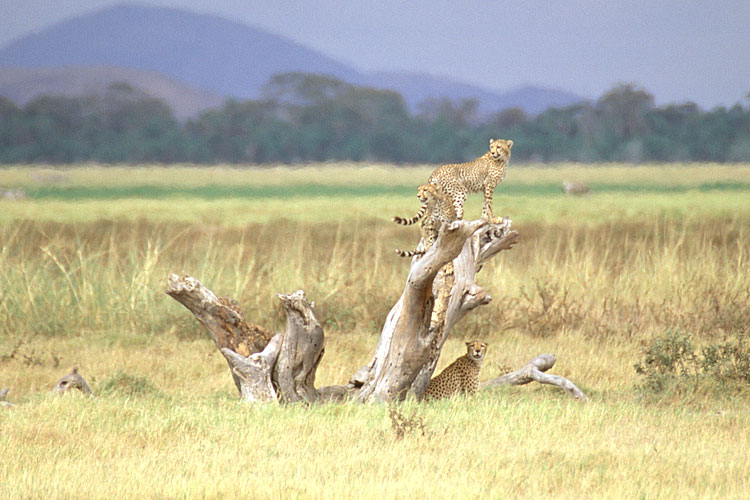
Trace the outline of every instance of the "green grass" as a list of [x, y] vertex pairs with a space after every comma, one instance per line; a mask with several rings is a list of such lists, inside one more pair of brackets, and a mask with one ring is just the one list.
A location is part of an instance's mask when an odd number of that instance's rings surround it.
[[[31, 199], [0, 202], [0, 387], [10, 387], [15, 408], [0, 408], [0, 498], [528, 498], [744, 498], [750, 487], [747, 471], [750, 388], [745, 384], [690, 384], [681, 391], [645, 399], [637, 388], [642, 381], [634, 369], [650, 339], [671, 330], [689, 333], [697, 346], [750, 336], [750, 198], [748, 166], [589, 167], [517, 168], [495, 194], [497, 213], [510, 215], [521, 234], [520, 245], [489, 262], [476, 277], [494, 300], [461, 321], [444, 349], [438, 370], [463, 353], [462, 340], [479, 337], [490, 343], [481, 378], [487, 379], [519, 367], [539, 353], [554, 352], [558, 360], [552, 372], [570, 378], [591, 398], [588, 405], [577, 404], [557, 388], [534, 385], [484, 392], [479, 397], [421, 405], [409, 400], [397, 410], [423, 420], [426, 431], [397, 438], [384, 405], [251, 406], [239, 402], [226, 363], [190, 312], [164, 294], [168, 273], [186, 271], [220, 294], [237, 298], [249, 321], [279, 332], [285, 323], [275, 294], [303, 288], [316, 305], [326, 336], [326, 351], [316, 376], [317, 386], [343, 383], [372, 356], [386, 314], [401, 292], [409, 264], [392, 252], [416, 244], [418, 230], [391, 224], [389, 216], [412, 214], [418, 207], [414, 192], [430, 170], [333, 166], [296, 169], [166, 168], [0, 169], [0, 187], [24, 187]], [[56, 380], [77, 365], [98, 397], [53, 397], [47, 394]], [[566, 178], [595, 186], [589, 198], [564, 197], [557, 187]], [[467, 205], [468, 215], [480, 213], [481, 198], [474, 196]], [[63, 173], [66, 178], [38, 178], [39, 173]]]
[[[413, 186], [396, 185], [392, 186], [297, 184], [288, 186], [245, 186], [209, 185], [197, 187], [176, 187], [146, 185], [136, 186], [105, 186], [39, 187], [26, 190], [27, 195], [34, 200], [61, 200], [70, 201], [128, 199], [198, 198], [204, 200], [217, 200], [231, 198], [239, 199], [298, 198], [350, 198], [375, 197], [393, 195], [406, 198], [414, 194]], [[598, 194], [624, 193], [679, 194], [696, 191], [700, 193], [713, 192], [719, 193], [750, 192], [750, 183], [730, 182], [715, 182], [692, 185], [618, 184], [590, 184], [593, 191]], [[557, 197], [561, 194], [560, 184], [508, 184], [498, 193], [504, 196], [552, 196]]]

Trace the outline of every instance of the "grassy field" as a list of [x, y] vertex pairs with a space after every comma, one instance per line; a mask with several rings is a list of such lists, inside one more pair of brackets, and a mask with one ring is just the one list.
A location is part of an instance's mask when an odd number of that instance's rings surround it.
[[[88, 166], [66, 169], [21, 167], [0, 169], [0, 189], [23, 188], [26, 200], [0, 200], [0, 387], [10, 387], [14, 408], [0, 408], [0, 498], [553, 498], [745, 498], [750, 490], [750, 387], [741, 379], [695, 372], [669, 374], [673, 383], [660, 391], [644, 389], [644, 379], [634, 368], [653, 339], [674, 331], [691, 337], [696, 349], [728, 342], [745, 342], [750, 334], [750, 166], [690, 165], [678, 166], [518, 167], [495, 192], [496, 213], [511, 216], [522, 242], [487, 265], [476, 278], [494, 300], [462, 321], [446, 346], [438, 370], [461, 354], [463, 340], [480, 337], [491, 343], [481, 377], [485, 380], [522, 365], [539, 353], [554, 352], [559, 360], [552, 371], [572, 379], [592, 400], [583, 406], [552, 387], [515, 387], [428, 405], [407, 401], [396, 410], [424, 423], [424, 431], [411, 431], [399, 440], [386, 406], [324, 405], [310, 407], [250, 406], [239, 402], [225, 362], [190, 313], [163, 293], [168, 273], [186, 271], [220, 294], [237, 298], [250, 321], [278, 331], [285, 322], [274, 294], [303, 288], [315, 302], [328, 342], [317, 380], [318, 385], [342, 383], [371, 357], [385, 316], [400, 294], [409, 263], [394, 256], [393, 248], [410, 248], [418, 242], [417, 230], [391, 224], [390, 216], [410, 214], [417, 210], [416, 187], [429, 175], [429, 167], [402, 169], [385, 166], [324, 165], [301, 168], [258, 169], [169, 167], [107, 168]], [[53, 398], [47, 394], [55, 380], [77, 365], [98, 396]], [[563, 179], [586, 182], [593, 187], [588, 198], [564, 198], [559, 187]], [[476, 194], [467, 205], [467, 217], [479, 214], [481, 201]]]

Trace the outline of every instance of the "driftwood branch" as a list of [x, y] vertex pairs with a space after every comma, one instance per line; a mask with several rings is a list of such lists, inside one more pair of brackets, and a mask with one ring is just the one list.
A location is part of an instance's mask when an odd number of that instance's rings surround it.
[[480, 388], [484, 388], [502, 385], [524, 385], [534, 381], [544, 384], [554, 385], [561, 388], [574, 398], [583, 402], [587, 402], [588, 398], [577, 386], [567, 379], [561, 376], [544, 373], [553, 367], [556, 361], [554, 354], [542, 354], [532, 360], [522, 368], [518, 370], [485, 382], [480, 384]]
[[228, 348], [220, 348], [220, 351], [228, 361], [234, 377], [240, 381], [240, 394], [243, 399], [250, 402], [272, 402], [277, 400], [277, 394], [272, 382], [272, 370], [279, 353], [282, 338], [281, 334], [276, 334], [262, 352], [254, 353], [247, 357], [240, 355]]
[[71, 390], [77, 390], [86, 395], [91, 395], [92, 392], [87, 382], [78, 372], [78, 367], [74, 367], [72, 372], [60, 378], [50, 392], [54, 394], [64, 394]]

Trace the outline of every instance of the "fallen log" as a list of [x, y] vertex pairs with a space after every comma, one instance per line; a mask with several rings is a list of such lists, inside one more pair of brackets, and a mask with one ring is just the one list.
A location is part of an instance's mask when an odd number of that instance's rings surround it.
[[539, 383], [558, 386], [564, 390], [571, 396], [576, 399], [583, 402], [587, 402], [588, 398], [578, 387], [569, 380], [561, 376], [544, 373], [553, 367], [556, 361], [554, 354], [541, 354], [532, 360], [519, 370], [506, 374], [491, 380], [480, 383], [480, 389], [503, 385], [524, 385], [535, 381]]

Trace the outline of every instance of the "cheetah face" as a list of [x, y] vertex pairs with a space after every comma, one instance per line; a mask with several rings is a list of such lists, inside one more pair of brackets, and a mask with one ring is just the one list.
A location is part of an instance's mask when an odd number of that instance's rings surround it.
[[477, 340], [466, 343], [468, 356], [472, 359], [477, 361], [482, 359], [486, 353], [487, 346], [488, 344], [484, 342]]
[[431, 184], [425, 184], [419, 186], [417, 196], [421, 203], [426, 203], [430, 197], [435, 197], [435, 186]]
[[498, 160], [504, 160], [505, 162], [509, 161], [513, 144], [513, 140], [491, 139], [490, 141], [489, 152], [493, 159]]

